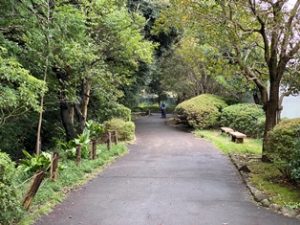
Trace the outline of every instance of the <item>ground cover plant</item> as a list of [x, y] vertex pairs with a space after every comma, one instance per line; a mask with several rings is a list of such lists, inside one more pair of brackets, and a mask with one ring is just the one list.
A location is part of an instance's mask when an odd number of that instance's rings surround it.
[[[1, 203], [2, 210], [0, 218], [1, 224], [6, 225], [18, 222], [18, 224], [26, 225], [31, 224], [40, 216], [50, 211], [53, 207], [64, 199], [69, 191], [83, 184], [101, 171], [104, 167], [110, 163], [116, 158], [126, 153], [127, 149], [124, 144], [112, 145], [111, 150], [107, 150], [106, 145], [99, 145], [97, 149], [97, 157], [95, 160], [83, 159], [78, 167], [74, 160], [70, 160], [66, 158], [62, 158], [59, 163], [60, 167], [59, 170], [58, 179], [54, 182], [48, 176], [43, 182], [33, 201], [29, 212], [25, 212], [21, 205], [22, 200], [31, 183], [31, 178], [34, 173], [31, 170], [33, 167], [26, 162], [17, 168], [11, 167], [14, 163], [10, 163], [10, 168], [6, 167], [4, 173], [7, 178], [1, 179], [1, 201], [5, 201]], [[2, 164], [3, 160], [9, 163], [9, 157], [2, 152], [0, 159]], [[13, 184], [8, 182], [8, 178], [13, 181]], [[4, 181], [7, 183], [2, 183]]]

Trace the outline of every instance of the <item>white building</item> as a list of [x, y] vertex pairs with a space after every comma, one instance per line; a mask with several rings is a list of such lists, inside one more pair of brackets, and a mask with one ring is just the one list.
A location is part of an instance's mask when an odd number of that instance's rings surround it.
[[284, 118], [300, 118], [300, 96], [295, 96], [297, 97], [291, 96], [287, 97], [285, 97], [283, 103], [283, 109], [281, 117]]

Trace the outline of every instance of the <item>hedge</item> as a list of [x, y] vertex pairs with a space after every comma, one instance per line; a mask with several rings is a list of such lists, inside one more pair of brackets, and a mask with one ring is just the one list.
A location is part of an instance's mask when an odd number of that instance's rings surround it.
[[261, 137], [263, 133], [265, 120], [264, 113], [262, 107], [255, 104], [244, 103], [242, 104], [237, 104], [229, 106], [223, 109], [220, 122], [222, 126], [229, 127], [235, 130], [239, 131], [248, 135], [248, 136], [252, 136]]
[[179, 104], [175, 109], [175, 113], [177, 121], [189, 124], [191, 127], [201, 129], [214, 127], [218, 125], [221, 114], [222, 109], [227, 106], [226, 102], [220, 97], [214, 95], [208, 94], [203, 94], [185, 101]]
[[16, 173], [15, 165], [6, 153], [0, 152], [0, 224], [5, 225], [11, 224], [18, 220], [22, 213], [22, 209], [20, 201], [20, 191], [18, 190], [14, 181], [14, 177]]
[[106, 122], [105, 122], [104, 126], [107, 131], [117, 131], [119, 139], [125, 141], [129, 141], [135, 138], [135, 125], [133, 122], [129, 121], [125, 121], [122, 119], [118, 118], [114, 118], [110, 120]]
[[115, 118], [121, 118], [126, 121], [131, 121], [131, 110], [125, 106], [121, 104], [116, 103], [112, 109], [111, 108], [110, 116], [114, 117]]
[[292, 179], [300, 181], [300, 118], [296, 119], [284, 120], [276, 125], [274, 129], [270, 131], [268, 135], [266, 147], [266, 151], [268, 155], [274, 162], [278, 167], [283, 174], [288, 177]]

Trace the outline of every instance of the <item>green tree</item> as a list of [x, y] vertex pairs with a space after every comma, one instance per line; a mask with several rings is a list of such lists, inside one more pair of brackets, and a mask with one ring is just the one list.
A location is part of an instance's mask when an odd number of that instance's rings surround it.
[[22, 115], [31, 110], [39, 111], [39, 103], [38, 99], [46, 90], [45, 86], [43, 81], [39, 80], [31, 75], [29, 71], [23, 68], [19, 62], [14, 58], [8, 55], [7, 50], [0, 46], [0, 113], [0, 127], [5, 124], [8, 120]]
[[[165, 20], [172, 21], [180, 26], [193, 27], [191, 28], [200, 27], [204, 30], [209, 31], [211, 40], [208, 42], [221, 49], [228, 48], [226, 57], [231, 59], [231, 63], [237, 64], [240, 68], [241, 73], [248, 81], [256, 86], [259, 91], [262, 104], [265, 112], [266, 120], [265, 131], [264, 136], [263, 159], [267, 159], [265, 145], [267, 142], [267, 133], [275, 126], [278, 121], [278, 113], [280, 112], [279, 99], [281, 82], [288, 74], [287, 70], [294, 62], [299, 60], [297, 53], [300, 48], [299, 33], [299, 21], [298, 16], [300, 12], [300, 1], [296, 0], [294, 4], [290, 1], [283, 1], [279, 0], [273, 1], [257, 1], [253, 0], [245, 1], [213, 1], [209, 0], [200, 2], [189, 0], [185, 1], [173, 0], [171, 3], [173, 9], [165, 15]], [[177, 19], [174, 18], [175, 14]]]

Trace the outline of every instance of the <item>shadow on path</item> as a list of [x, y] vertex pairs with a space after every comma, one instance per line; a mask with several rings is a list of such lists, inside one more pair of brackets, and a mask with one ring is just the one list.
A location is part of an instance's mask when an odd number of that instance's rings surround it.
[[36, 225], [75, 225], [79, 224], [94, 225], [224, 225], [300, 225], [298, 220], [286, 218], [255, 205], [235, 169], [227, 157], [218, 152], [209, 142], [195, 138], [190, 134], [165, 125], [164, 120], [155, 115], [150, 117], [141, 118], [136, 121], [137, 127], [137, 139], [136, 144], [130, 146], [130, 153], [117, 161], [96, 178], [80, 189], [71, 193], [63, 203], [55, 208], [53, 212], [37, 221]]

